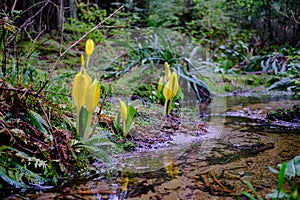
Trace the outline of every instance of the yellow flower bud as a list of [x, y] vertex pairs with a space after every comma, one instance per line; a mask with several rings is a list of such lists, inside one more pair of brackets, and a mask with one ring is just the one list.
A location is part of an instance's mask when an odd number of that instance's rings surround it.
[[86, 42], [85, 49], [87, 57], [88, 56], [90, 56], [93, 52], [95, 44], [94, 43], [92, 39], [88, 39]]
[[81, 54], [81, 65], [83, 69], [84, 67], [85, 61], [84, 56], [85, 55]]

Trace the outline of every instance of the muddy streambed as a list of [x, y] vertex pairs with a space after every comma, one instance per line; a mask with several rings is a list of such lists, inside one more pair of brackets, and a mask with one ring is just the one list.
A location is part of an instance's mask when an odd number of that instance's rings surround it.
[[[107, 167], [100, 163], [95, 163], [95, 168], [103, 168], [103, 174], [87, 182], [53, 190], [35, 191], [29, 191], [25, 193], [10, 196], [6, 199], [109, 199], [113, 200], [124, 199], [236, 199], [236, 195], [243, 191], [251, 191], [241, 180], [246, 180], [252, 183], [260, 196], [264, 198], [273, 189], [277, 189], [277, 175], [269, 171], [269, 166], [277, 169], [277, 164], [291, 159], [300, 153], [300, 124], [292, 123], [276, 122], [269, 124], [264, 121], [266, 113], [281, 107], [288, 108], [300, 103], [300, 100], [294, 100], [289, 97], [272, 98], [268, 97], [228, 97], [217, 100], [207, 107], [202, 109], [201, 119], [190, 123], [181, 123], [177, 129], [163, 134], [159, 132], [153, 132], [155, 139], [160, 133], [162, 138], [168, 138], [162, 141], [161, 147], [157, 144], [152, 144], [157, 148], [150, 148], [146, 151], [138, 148], [136, 152], [123, 153], [112, 157], [113, 163]], [[136, 136], [142, 147], [147, 141], [154, 142], [146, 135]]]

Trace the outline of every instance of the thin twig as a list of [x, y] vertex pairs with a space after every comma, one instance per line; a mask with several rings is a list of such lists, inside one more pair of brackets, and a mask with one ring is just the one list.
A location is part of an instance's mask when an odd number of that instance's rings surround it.
[[98, 114], [100, 118], [101, 116], [101, 111], [103, 110], [106, 99], [108, 95], [108, 91], [106, 91], [103, 98], [99, 111], [98, 110], [97, 116]]
[[[12, 88], [6, 88], [0, 87], [0, 92], [1, 90], [4, 91], [10, 91], [18, 93], [20, 93], [24, 94], [24, 89]], [[27, 91], [26, 94], [31, 95], [37, 97], [38, 97], [38, 94], [36, 92], [32, 91]]]
[[11, 15], [13, 16], [14, 9], [16, 5], [17, 1], [18, 0], [15, 0], [11, 9]]
[[225, 187], [216, 177], [214, 173], [214, 171], [210, 171], [210, 173], [215, 182], [221, 187], [223, 191], [229, 193], [233, 193], [233, 191]]
[[[22, 29], [26, 27], [31, 21], [33, 19], [47, 6], [50, 0], [48, 0], [36, 13], [29, 18], [20, 26], [18, 30], [15, 34], [15, 37], [20, 33]], [[12, 39], [6, 44], [10, 44], [12, 42], [13, 38]]]
[[26, 51], [28, 52], [24, 60], [23, 68], [24, 70], [27, 63], [27, 61], [34, 51], [33, 49], [34, 45], [34, 41], [35, 43], [41, 35], [46, 29], [46, 26], [44, 26], [44, 29], [39, 32], [37, 36], [33, 39], [31, 37], [29, 33], [27, 32], [26, 28], [26, 26], [24, 30], [27, 34], [31, 41], [31, 43], [28, 50]]
[[100, 28], [104, 22], [111, 18], [113, 16], [120, 10], [125, 7], [123, 6], [120, 7], [110, 15], [102, 21], [87, 32], [80, 38], [75, 42], [61, 54], [59, 56], [56, 60], [53, 66], [52, 67], [52, 71], [50, 73], [49, 77], [51, 77], [52, 72], [57, 64], [58, 62], [61, 58], [63, 56], [72, 48], [76, 45], [82, 40], [90, 33], [98, 28]]
[[[96, 130], [97, 124], [96, 122], [100, 121], [101, 117], [101, 111], [103, 110], [104, 104], [106, 100], [108, 93], [108, 91], [106, 91], [103, 98], [99, 111], [98, 110], [97, 115], [94, 116], [93, 125], [94, 125], [93, 128], [92, 132], [89, 137], [93, 136]], [[96, 119], [95, 116], [100, 116], [96, 118], [98, 119]]]
[[60, 48], [59, 52], [61, 55], [62, 49], [63, 36], [64, 26], [64, 11], [63, 4], [63, 0], [61, 0], [60, 9], [59, 9], [61, 17], [61, 23], [60, 21], [61, 25], [61, 29], [60, 40]]
[[299, 21], [296, 19], [293, 11], [291, 11], [292, 17], [292, 18], [286, 13], [285, 13], [281, 11], [277, 8], [271, 3], [269, 3], [271, 7], [275, 10], [280, 14], [285, 17], [291, 20], [294, 20], [294, 22], [297, 22], [295, 23], [300, 24], [300, 21]]
[[38, 91], [36, 94], [37, 97], [46, 86], [49, 81], [50, 80], [46, 80], [44, 84], [42, 86]]

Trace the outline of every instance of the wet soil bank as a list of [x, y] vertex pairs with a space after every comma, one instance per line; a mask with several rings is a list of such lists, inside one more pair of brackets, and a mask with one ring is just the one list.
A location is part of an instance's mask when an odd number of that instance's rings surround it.
[[[270, 122], [266, 123], [264, 119], [268, 112], [280, 107], [288, 109], [300, 103], [300, 101], [286, 98], [276, 99], [258, 99], [251, 101], [236, 99], [235, 103], [231, 102], [221, 109], [208, 108], [203, 118], [195, 120], [192, 115], [186, 115], [178, 124], [176, 117], [170, 121], [154, 124], [154, 128], [136, 130], [137, 134], [133, 136], [139, 145], [135, 152], [128, 152], [113, 156], [112, 165], [104, 166], [100, 163], [95, 163], [95, 167], [103, 170], [105, 176], [102, 175], [84, 183], [49, 191], [29, 191], [23, 194], [13, 195], [5, 199], [20, 199], [24, 198], [35, 199], [201, 199], [236, 199], [237, 194], [243, 191], [251, 191], [242, 181], [247, 179], [254, 187], [260, 196], [265, 199], [266, 194], [277, 188], [277, 175], [269, 171], [269, 166], [278, 169], [277, 164], [291, 159], [300, 154], [300, 131], [299, 124], [281, 121]], [[162, 138], [161, 142], [155, 143], [156, 138]]]

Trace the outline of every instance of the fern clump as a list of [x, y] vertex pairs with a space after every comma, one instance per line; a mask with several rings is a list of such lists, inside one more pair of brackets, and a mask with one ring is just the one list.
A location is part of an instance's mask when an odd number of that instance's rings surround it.
[[[88, 162], [87, 154], [84, 148], [75, 145], [78, 141], [71, 133], [64, 130], [57, 129], [52, 125], [58, 122], [66, 126], [70, 126], [66, 119], [66, 115], [57, 106], [53, 105], [42, 95], [32, 89], [22, 88], [16, 88], [0, 80], [0, 108], [0, 183], [1, 186], [11, 185], [18, 188], [39, 187], [37, 188], [59, 185], [64, 180], [73, 177], [81, 177], [87, 169]], [[49, 116], [54, 120], [50, 122]]]

